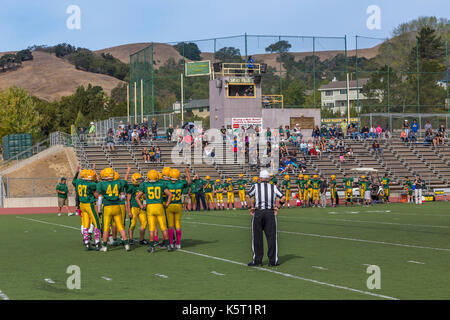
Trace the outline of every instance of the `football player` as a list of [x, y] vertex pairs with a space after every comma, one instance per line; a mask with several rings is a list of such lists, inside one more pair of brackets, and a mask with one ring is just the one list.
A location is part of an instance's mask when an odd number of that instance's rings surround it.
[[220, 209], [225, 210], [223, 196], [224, 187], [220, 179], [217, 179], [215, 184], [214, 187], [214, 192], [216, 197], [217, 203], [217, 209], [220, 210]]
[[289, 175], [285, 175], [284, 178], [284, 180], [282, 184], [282, 188], [284, 191], [286, 200], [285, 205], [286, 206], [289, 208], [290, 208], [291, 190], [291, 186], [290, 177]]
[[352, 206], [353, 204], [353, 189], [352, 191], [353, 185], [353, 181], [354, 181], [352, 177], [348, 177], [350, 176], [347, 174], [345, 174], [345, 176], [343, 179], [343, 183], [345, 191], [345, 204], [347, 207], [347, 203], [350, 202]]
[[209, 212], [213, 207], [215, 211], [216, 210], [213, 194], [214, 189], [213, 185], [210, 180], [211, 180], [210, 176], [206, 176], [205, 178], [206, 182], [204, 189], [205, 199], [208, 210]]
[[246, 196], [246, 189], [245, 189], [248, 182], [244, 179], [244, 175], [243, 174], [239, 174], [239, 178], [236, 182], [236, 183], [238, 187], [238, 193], [241, 206], [242, 210], [243, 209], [247, 207]]
[[337, 184], [336, 177], [335, 175], [331, 175], [330, 188], [331, 198], [332, 206], [335, 207], [338, 205], [337, 188]]
[[[133, 233], [137, 224], [137, 220], [140, 219], [140, 245], [148, 245], [148, 243], [145, 239], [145, 231], [147, 227], [147, 220], [146, 211], [142, 210], [136, 201], [135, 198], [140, 185], [144, 179], [140, 173], [134, 173], [131, 178], [132, 184], [129, 184], [127, 188], [127, 209], [130, 220], [129, 233], [129, 242], [132, 246], [134, 244]], [[143, 201], [143, 197], [141, 197], [141, 201]]]
[[320, 188], [321, 180], [320, 180], [318, 175], [316, 173], [313, 177], [313, 178], [310, 183], [310, 186], [312, 190], [311, 202], [313, 207], [317, 207], [319, 206], [320, 196]]
[[107, 168], [102, 171], [102, 181], [97, 184], [97, 193], [103, 197], [97, 202], [98, 209], [103, 207], [103, 217], [102, 215], [104, 231], [103, 229], [103, 242], [100, 251], [105, 252], [107, 251], [107, 243], [111, 222], [114, 221], [116, 227], [123, 239], [126, 251], [130, 251], [130, 248], [125, 230], [124, 229], [121, 209], [120, 205], [121, 199], [121, 195], [126, 192], [124, 180], [118, 180], [114, 181], [114, 170], [111, 168]]
[[[158, 171], [152, 170], [147, 174], [148, 182], [143, 182], [140, 186], [135, 198], [138, 204], [142, 210], [146, 210], [150, 236], [150, 246], [148, 251], [152, 254], [155, 250], [155, 246], [157, 245], [157, 241], [155, 241], [156, 225], [158, 223], [162, 232], [164, 245], [163, 248], [167, 248], [168, 251], [173, 251], [169, 244], [168, 234], [166, 221], [165, 210], [163, 203], [163, 193], [167, 196], [166, 208], [171, 205], [172, 193], [168, 190], [166, 182], [159, 180]], [[139, 198], [144, 194], [146, 201], [146, 208], [142, 203]]]
[[390, 189], [390, 184], [391, 180], [388, 175], [388, 173], [385, 173], [385, 175], [381, 182], [384, 190], [384, 199], [386, 203], [389, 203]]
[[226, 184], [225, 182], [224, 187], [227, 192], [227, 210], [229, 210], [232, 206], [233, 210], [237, 210], [236, 209], [234, 205], [234, 185], [231, 178], [229, 178], [226, 180]]

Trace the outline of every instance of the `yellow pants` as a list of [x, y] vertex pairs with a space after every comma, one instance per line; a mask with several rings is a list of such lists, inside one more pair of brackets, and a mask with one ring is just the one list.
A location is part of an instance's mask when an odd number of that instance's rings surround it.
[[113, 205], [109, 206], [104, 206], [103, 209], [103, 220], [104, 232], [109, 232], [111, 222], [114, 222], [116, 227], [119, 232], [123, 230], [124, 229], [121, 210], [120, 205]]
[[214, 204], [213, 194], [208, 192], [209, 193], [205, 193], [205, 199], [207, 204], [209, 203]]
[[223, 193], [216, 193], [216, 199], [218, 203], [223, 203]]
[[163, 232], [167, 230], [166, 219], [164, 212], [164, 208], [162, 204], [148, 204], [147, 207], [147, 218], [150, 232], [155, 232], [156, 230], [156, 224], [158, 223], [160, 227], [160, 230]]
[[81, 218], [82, 222], [82, 226], [87, 229], [89, 229], [91, 224], [93, 224], [95, 228], [100, 229], [100, 224], [98, 214], [93, 203], [80, 203], [80, 208], [82, 217]]
[[191, 204], [193, 207], [195, 203], [196, 205], [196, 199], [195, 194], [191, 194]]
[[389, 197], [390, 195], [390, 189], [388, 188], [384, 188], [384, 192], [386, 197]]
[[137, 220], [139, 217], [140, 223], [140, 229], [142, 230], [146, 229], [147, 225], [147, 219], [146, 212], [140, 208], [138, 207], [133, 207], [132, 206], [131, 211], [133, 217], [131, 218], [130, 229], [133, 230], [134, 230], [137, 224]]
[[[120, 204], [121, 215], [122, 223], [125, 227], [126, 212], [126, 208], [125, 204]], [[115, 227], [115, 223], [113, 220], [112, 225], [114, 227]]]
[[365, 188], [361, 188], [360, 194], [360, 198], [363, 199], [364, 198], [365, 190], [366, 192]]
[[331, 199], [334, 200], [336, 199], [336, 188], [331, 188], [330, 192], [331, 194]]
[[307, 189], [306, 189], [302, 191], [303, 193], [303, 201], [306, 202], [309, 198], [309, 193]]
[[233, 205], [235, 201], [234, 198], [234, 192], [227, 192], [227, 203], [233, 203]]
[[351, 201], [352, 199], [353, 201], [353, 196], [352, 189], [346, 189], [345, 192], [345, 199], [346, 201], [349, 197]]
[[299, 189], [298, 192], [298, 198], [299, 200], [303, 200], [303, 194], [304, 194], [303, 190]]
[[312, 200], [315, 201], [319, 201], [320, 199], [319, 190], [315, 189], [313, 189], [312, 192]]
[[170, 204], [168, 208], [166, 210], [167, 219], [168, 223], [168, 227], [173, 229], [174, 228], [180, 231], [181, 227], [181, 226], [182, 204]]
[[286, 200], [286, 201], [290, 201], [291, 199], [291, 191], [290, 190], [286, 190], [286, 196], [285, 194]]
[[238, 193], [240, 201], [240, 202], [244, 202], [245, 200], [245, 194], [246, 196], [245, 190], [239, 190]]

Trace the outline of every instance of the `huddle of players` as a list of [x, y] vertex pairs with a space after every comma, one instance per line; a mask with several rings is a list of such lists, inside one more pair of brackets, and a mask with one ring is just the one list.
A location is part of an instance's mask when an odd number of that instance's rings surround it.
[[[73, 184], [79, 198], [79, 213], [82, 222], [81, 231], [86, 249], [90, 251], [89, 229], [93, 228], [96, 250], [106, 252], [108, 240], [112, 236], [112, 244], [117, 246], [117, 231], [121, 236], [121, 241], [127, 251], [130, 251], [130, 244], [134, 244], [133, 235], [138, 219], [140, 220], [140, 245], [149, 245], [149, 252], [154, 252], [157, 245], [170, 251], [181, 248], [181, 234], [182, 195], [186, 193], [190, 179], [189, 171], [185, 168], [187, 180], [181, 180], [179, 170], [166, 167], [161, 173], [154, 170], [149, 171], [146, 182], [140, 173], [134, 173], [131, 178], [132, 184], [126, 182], [130, 171], [129, 167], [124, 180], [120, 179], [120, 175], [111, 168], [102, 169], [99, 178], [95, 170], [81, 170], [79, 179], [74, 179]], [[158, 237], [157, 224], [163, 235], [163, 242], [158, 244]], [[130, 219], [128, 235], [125, 231], [126, 213]], [[144, 239], [145, 231], [148, 225], [149, 231], [149, 242]], [[173, 244], [176, 233], [176, 245]], [[112, 234], [109, 233], [112, 226]]]
[[[231, 209], [236, 210], [235, 203], [235, 191], [237, 188], [240, 203], [242, 208], [248, 208], [246, 200], [246, 188], [248, 184], [252, 185], [258, 181], [257, 179], [253, 178], [253, 181], [249, 183], [248, 181], [244, 179], [244, 175], [239, 173], [239, 179], [234, 183], [231, 178], [228, 178], [222, 182], [221, 179], [217, 179], [213, 185], [210, 181], [210, 176], [205, 177], [206, 181], [204, 189], [205, 197], [208, 210], [212, 208], [215, 210], [227, 210]], [[196, 201], [195, 196], [195, 192], [192, 192], [192, 205]], [[190, 188], [195, 187], [196, 181], [194, 181]], [[226, 202], [225, 204], [224, 197], [224, 192], [226, 192]]]

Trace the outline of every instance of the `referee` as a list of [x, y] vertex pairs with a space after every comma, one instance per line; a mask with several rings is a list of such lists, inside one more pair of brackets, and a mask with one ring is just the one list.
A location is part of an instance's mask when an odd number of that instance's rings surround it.
[[[250, 213], [253, 217], [252, 222], [252, 240], [253, 260], [247, 265], [251, 267], [257, 267], [262, 266], [263, 250], [263, 231], [265, 233], [268, 245], [268, 249], [269, 267], [279, 266], [278, 257], [277, 230], [277, 224], [276, 217], [279, 207], [276, 206], [276, 197], [281, 198], [279, 203], [280, 207], [284, 204], [285, 198], [282, 193], [278, 190], [277, 186], [269, 183], [271, 177], [270, 176], [268, 170], [262, 170], [260, 174], [261, 182], [252, 186], [247, 196], [247, 203], [251, 206]], [[255, 197], [255, 202], [251, 201], [250, 197]]]

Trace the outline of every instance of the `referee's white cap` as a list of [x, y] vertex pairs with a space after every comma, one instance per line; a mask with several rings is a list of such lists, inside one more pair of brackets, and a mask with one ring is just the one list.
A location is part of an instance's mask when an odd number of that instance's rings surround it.
[[265, 179], [271, 178], [270, 177], [270, 175], [268, 171], [266, 170], [262, 170], [260, 173], [260, 178]]

